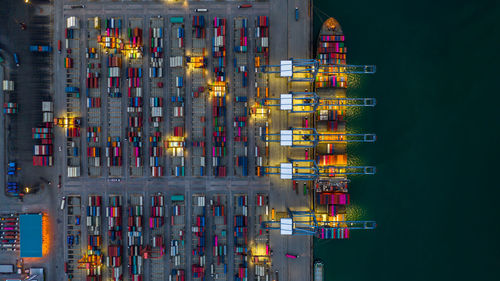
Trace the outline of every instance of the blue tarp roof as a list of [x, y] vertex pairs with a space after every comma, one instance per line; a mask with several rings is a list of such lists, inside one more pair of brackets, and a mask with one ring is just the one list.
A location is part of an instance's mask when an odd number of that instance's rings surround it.
[[23, 214], [19, 215], [20, 221], [20, 258], [31, 257], [42, 257], [42, 214]]

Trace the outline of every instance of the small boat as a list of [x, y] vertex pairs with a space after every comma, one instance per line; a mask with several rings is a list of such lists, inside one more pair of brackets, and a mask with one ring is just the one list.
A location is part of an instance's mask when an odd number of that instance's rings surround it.
[[314, 262], [314, 281], [323, 281], [324, 279], [324, 263], [320, 260], [318, 260]]

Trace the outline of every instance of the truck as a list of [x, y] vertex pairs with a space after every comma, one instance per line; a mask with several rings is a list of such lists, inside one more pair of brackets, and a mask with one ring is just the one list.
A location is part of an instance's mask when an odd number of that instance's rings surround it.
[[299, 10], [297, 6], [295, 9], [295, 20], [298, 21], [299, 19]]
[[17, 53], [14, 53], [13, 55], [14, 59], [14, 63], [15, 62], [17, 67], [21, 66], [20, 65], [19, 58]]
[[32, 52], [37, 52], [41, 53], [52, 52], [52, 47], [47, 45], [30, 45], [29, 49], [31, 53]]
[[0, 264], [0, 273], [7, 274], [15, 273], [14, 272], [14, 265], [10, 264]]
[[64, 196], [63, 195], [61, 202], [60, 209], [63, 210], [65, 206], [66, 201], [66, 197]]

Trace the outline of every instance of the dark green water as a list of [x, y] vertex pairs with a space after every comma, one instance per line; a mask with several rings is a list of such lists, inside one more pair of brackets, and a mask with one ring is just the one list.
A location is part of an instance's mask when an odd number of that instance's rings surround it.
[[[413, 280], [500, 280], [500, 185], [499, 181], [500, 93], [500, 1], [339, 1], [315, 0], [316, 7], [336, 18], [343, 27], [348, 47], [348, 64], [377, 64], [377, 73], [373, 76], [362, 76], [360, 85], [349, 92], [352, 96], [377, 97], [377, 107], [352, 118], [351, 129], [358, 131], [377, 132], [378, 143], [353, 147], [350, 153], [364, 164], [376, 164], [377, 175], [354, 178], [350, 186], [352, 202], [362, 219], [375, 219], [379, 227], [373, 231], [357, 231], [346, 241], [315, 241], [315, 254], [326, 262], [326, 281], [364, 280], [368, 281]], [[320, 20], [316, 17], [315, 26], [319, 31]]]

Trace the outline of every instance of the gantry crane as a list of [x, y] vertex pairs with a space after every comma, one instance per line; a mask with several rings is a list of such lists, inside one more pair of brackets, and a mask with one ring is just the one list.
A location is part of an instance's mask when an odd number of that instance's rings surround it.
[[261, 228], [268, 230], [280, 230], [281, 235], [318, 235], [325, 231], [334, 230], [345, 230], [343, 229], [352, 230], [368, 230], [375, 229], [377, 225], [375, 221], [321, 221], [317, 219], [317, 215], [310, 210], [304, 211], [293, 211], [287, 208], [288, 217], [284, 218], [279, 218], [279, 220], [273, 221], [263, 221], [261, 224]]
[[261, 166], [257, 167], [260, 171], [261, 175], [279, 174], [281, 179], [289, 179], [297, 181], [312, 181], [320, 177], [332, 177], [350, 175], [374, 175], [376, 172], [376, 168], [372, 166], [358, 166], [336, 165], [324, 165], [318, 166], [316, 160], [288, 160], [291, 162], [280, 163], [280, 166]]
[[376, 138], [376, 134], [353, 134], [347, 133], [325, 132], [319, 132], [314, 128], [291, 128], [288, 130], [281, 130], [280, 133], [264, 133], [261, 137], [263, 142], [279, 142], [281, 146], [300, 147], [314, 147], [319, 144], [323, 144], [345, 142], [375, 142]]
[[297, 59], [291, 58], [288, 60], [281, 60], [279, 65], [264, 65], [260, 67], [260, 70], [265, 73], [279, 73], [281, 77], [287, 78], [291, 81], [303, 81], [310, 82], [315, 81], [318, 74], [337, 74], [341, 73], [348, 74], [372, 74], [376, 72], [376, 67], [373, 65], [336, 65], [332, 64], [328, 65], [320, 64], [320, 61], [316, 59]]
[[377, 104], [375, 98], [334, 98], [320, 97], [314, 92], [290, 92], [287, 94], [281, 94], [279, 98], [264, 98], [259, 102], [264, 106], [279, 106], [281, 110], [286, 110], [295, 113], [314, 113], [320, 106], [339, 107], [373, 107]]

